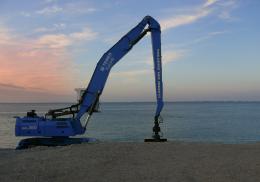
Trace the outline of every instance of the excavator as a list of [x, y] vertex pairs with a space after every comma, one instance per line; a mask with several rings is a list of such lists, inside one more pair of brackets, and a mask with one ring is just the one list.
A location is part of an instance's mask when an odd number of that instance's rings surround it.
[[153, 57], [157, 105], [154, 118], [153, 134], [152, 138], [143, 140], [146, 142], [164, 142], [168, 140], [161, 137], [161, 130], [159, 125], [161, 121], [161, 117], [160, 114], [164, 106], [163, 97], [162, 66], [161, 65], [161, 36], [160, 25], [155, 19], [150, 16], [145, 16], [140, 23], [139, 23], [125, 35], [112, 47], [106, 52], [103, 55], [96, 65], [94, 72], [86, 89], [85, 90], [78, 103], [65, 108], [49, 110], [44, 116], [38, 116], [35, 110], [28, 111], [26, 116], [22, 117], [16, 117], [15, 134], [17, 136], [28, 137], [37, 137], [35, 138], [29, 138], [21, 140], [18, 144], [17, 149], [22, 149], [37, 146], [59, 146], [89, 142], [94, 139], [88, 138], [75, 138], [76, 135], [81, 135], [85, 133], [92, 114], [98, 111], [99, 100], [112, 67], [124, 56], [149, 32], [151, 33], [151, 37]]

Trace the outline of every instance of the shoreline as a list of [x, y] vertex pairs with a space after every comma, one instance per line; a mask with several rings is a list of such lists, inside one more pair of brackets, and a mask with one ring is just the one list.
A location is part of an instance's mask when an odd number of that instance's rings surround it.
[[64, 147], [40, 147], [24, 150], [0, 149], [0, 181], [78, 181], [116, 181], [147, 181], [151, 182], [160, 181], [221, 181], [233, 182], [242, 181], [260, 181], [260, 143], [238, 144], [205, 143], [197, 142], [177, 142], [155, 143], [127, 142], [100, 142], [94, 143], [66, 146]]

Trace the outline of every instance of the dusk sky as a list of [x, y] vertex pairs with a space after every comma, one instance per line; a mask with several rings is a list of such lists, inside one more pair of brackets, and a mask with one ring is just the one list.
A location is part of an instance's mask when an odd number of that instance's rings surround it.
[[[75, 88], [87, 86], [96, 64], [103, 54], [112, 46], [126, 33], [141, 21], [144, 16], [150, 15], [160, 22], [162, 31], [162, 53], [164, 92], [165, 101], [260, 101], [260, 0], [166, 0], [162, 1], [150, 0], [130, 0], [126, 1], [116, 0], [105, 1], [83, 0], [20, 0], [0, 0], [0, 102], [67, 102], [76, 101], [76, 95]], [[143, 38], [112, 70], [100, 101], [155, 101], [155, 92], [150, 34]]]

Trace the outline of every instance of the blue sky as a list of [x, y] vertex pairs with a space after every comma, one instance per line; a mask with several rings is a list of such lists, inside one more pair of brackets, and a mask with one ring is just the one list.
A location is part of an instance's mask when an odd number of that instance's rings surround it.
[[[45, 0], [40, 1], [26, 0], [21, 1], [9, 0], [0, 0], [0, 64], [0, 102], [32, 102], [71, 101], [75, 100], [75, 87], [86, 87], [100, 57], [116, 42], [145, 16], [149, 14], [160, 22], [162, 30], [162, 54], [165, 101], [181, 101], [230, 100], [234, 101], [241, 100], [253, 101], [260, 100], [259, 46], [260, 38], [259, 20], [260, 16], [260, 1], [254, 0], [249, 1], [235, 0], [197, 0], [133, 1]], [[102, 96], [102, 101], [155, 101], [155, 94], [150, 36], [146, 36], [138, 45], [114, 67], [112, 71]]]

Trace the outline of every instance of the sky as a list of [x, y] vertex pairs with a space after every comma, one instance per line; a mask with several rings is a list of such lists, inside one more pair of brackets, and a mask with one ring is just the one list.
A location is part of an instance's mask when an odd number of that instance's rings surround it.
[[[259, 54], [260, 42], [260, 1], [256, 0], [166, 0], [162, 1], [150, 0], [103, 0], [98, 1], [92, 0], [21, 0], [0, 0], [0, 102], [76, 102], [76, 95], [75, 88], [86, 88], [96, 65], [103, 54], [111, 47], [126, 33], [141, 21], [144, 16], [149, 15], [155, 18], [161, 24], [164, 95], [164, 101], [260, 101], [260, 58]], [[150, 35], [146, 35], [112, 70], [102, 95], [101, 101], [117, 102], [122, 101], [155, 101], [155, 92], [152, 55]]]

